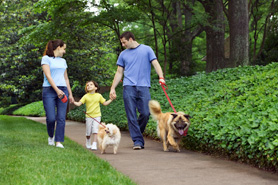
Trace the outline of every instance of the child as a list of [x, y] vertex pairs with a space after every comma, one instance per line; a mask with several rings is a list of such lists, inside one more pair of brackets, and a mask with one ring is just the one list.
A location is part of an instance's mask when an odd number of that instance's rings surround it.
[[[90, 148], [93, 150], [97, 150], [97, 136], [100, 120], [101, 122], [101, 116], [100, 103], [106, 106], [110, 104], [112, 101], [110, 98], [107, 102], [99, 92], [98, 94], [99, 87], [97, 83], [93, 81], [88, 81], [86, 84], [85, 88], [86, 94], [81, 98], [79, 102], [75, 102], [73, 103], [77, 106], [81, 106], [82, 104], [86, 104], [86, 148]], [[93, 135], [93, 142], [91, 146], [91, 138], [90, 140], [91, 132]]]

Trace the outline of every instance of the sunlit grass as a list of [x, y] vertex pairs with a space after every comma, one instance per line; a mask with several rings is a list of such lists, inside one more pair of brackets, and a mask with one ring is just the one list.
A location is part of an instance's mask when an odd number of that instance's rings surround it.
[[24, 118], [18, 117], [0, 116], [0, 184], [122, 184], [136, 184], [129, 179], [129, 178], [118, 172], [107, 162], [99, 158], [92, 153], [76, 143], [66, 138], [64, 143], [65, 149], [62, 149], [47, 145], [47, 134], [45, 126], [41, 124]]

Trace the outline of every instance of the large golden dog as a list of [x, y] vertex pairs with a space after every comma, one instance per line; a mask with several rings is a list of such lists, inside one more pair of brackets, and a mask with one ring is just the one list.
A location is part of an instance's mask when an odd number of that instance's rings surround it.
[[179, 145], [179, 144], [184, 133], [189, 127], [190, 126], [190, 122], [189, 120], [190, 116], [182, 112], [173, 113], [169, 112], [163, 113], [160, 106], [159, 102], [155, 101], [156, 100], [151, 100], [149, 103], [150, 112], [152, 116], [157, 122], [157, 133], [163, 142], [163, 147], [164, 151], [169, 151], [169, 145], [170, 145], [178, 152], [180, 152]]

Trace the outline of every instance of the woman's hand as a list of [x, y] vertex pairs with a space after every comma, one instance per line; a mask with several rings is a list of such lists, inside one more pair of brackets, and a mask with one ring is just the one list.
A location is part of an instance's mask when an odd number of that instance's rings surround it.
[[59, 88], [56, 92], [59, 99], [61, 99], [65, 93], [61, 90]]

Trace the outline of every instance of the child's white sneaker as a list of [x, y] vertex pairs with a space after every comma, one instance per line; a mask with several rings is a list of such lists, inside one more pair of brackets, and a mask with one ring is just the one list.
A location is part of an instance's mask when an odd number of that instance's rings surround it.
[[91, 139], [86, 139], [86, 148], [89, 149], [91, 148]]
[[97, 150], [97, 143], [95, 142], [93, 142], [91, 149], [93, 150]]
[[50, 136], [48, 139], [48, 145], [53, 146], [55, 145], [54, 138], [54, 137], [51, 138]]

